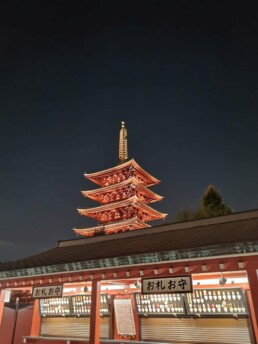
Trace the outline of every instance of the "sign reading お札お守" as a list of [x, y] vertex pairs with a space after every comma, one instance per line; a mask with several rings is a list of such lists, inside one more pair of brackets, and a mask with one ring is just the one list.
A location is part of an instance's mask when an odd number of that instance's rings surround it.
[[34, 287], [33, 290], [32, 294], [32, 298], [38, 299], [43, 298], [47, 298], [62, 297], [63, 289], [63, 285], [57, 285], [53, 286], [42, 286]]
[[187, 293], [192, 292], [192, 280], [191, 276], [178, 276], [176, 277], [155, 278], [147, 279], [142, 279], [142, 294], [151, 294], [172, 293]]

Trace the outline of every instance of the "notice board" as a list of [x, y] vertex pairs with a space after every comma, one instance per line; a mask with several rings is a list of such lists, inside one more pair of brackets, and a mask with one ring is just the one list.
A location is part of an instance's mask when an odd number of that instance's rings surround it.
[[134, 335], [136, 334], [134, 318], [132, 306], [131, 299], [115, 299], [114, 302], [115, 315], [118, 334], [123, 335]]

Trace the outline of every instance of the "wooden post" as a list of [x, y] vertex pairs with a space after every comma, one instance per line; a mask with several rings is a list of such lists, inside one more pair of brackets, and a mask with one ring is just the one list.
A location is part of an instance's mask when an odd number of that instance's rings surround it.
[[1, 329], [1, 325], [4, 309], [4, 304], [5, 294], [5, 290], [2, 289], [1, 291], [0, 298], [0, 327]]
[[90, 334], [89, 343], [92, 344], [99, 344], [100, 342], [100, 306], [101, 286], [101, 281], [92, 281], [91, 303], [91, 307], [90, 328]]
[[39, 336], [40, 334], [40, 329], [41, 319], [39, 311], [39, 301], [37, 298], [34, 302], [34, 306], [33, 310], [32, 321], [30, 335], [33, 336]]
[[248, 278], [250, 291], [251, 299], [250, 311], [252, 316], [254, 330], [254, 334], [256, 339], [256, 343], [258, 343], [258, 295], [257, 291], [258, 283], [257, 270], [254, 268], [248, 268], [246, 270]]

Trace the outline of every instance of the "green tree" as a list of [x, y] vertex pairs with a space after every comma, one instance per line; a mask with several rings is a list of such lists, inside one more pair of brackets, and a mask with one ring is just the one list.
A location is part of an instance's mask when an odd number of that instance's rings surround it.
[[220, 194], [213, 185], [209, 185], [205, 192], [204, 193], [203, 197], [201, 198], [199, 211], [201, 212], [202, 217], [211, 217], [215, 216], [226, 215], [232, 213], [232, 209], [225, 204]]
[[225, 204], [220, 194], [213, 185], [209, 185], [205, 191], [200, 201], [200, 206], [196, 210], [192, 209], [182, 209], [174, 216], [174, 220], [179, 222], [184, 221], [205, 218], [212, 217], [216, 216], [225, 215], [232, 213], [232, 209]]

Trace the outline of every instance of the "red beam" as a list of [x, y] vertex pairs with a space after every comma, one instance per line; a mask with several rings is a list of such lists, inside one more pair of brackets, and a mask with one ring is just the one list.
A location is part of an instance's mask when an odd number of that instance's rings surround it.
[[33, 313], [32, 317], [31, 330], [30, 335], [33, 336], [39, 336], [40, 334], [40, 329], [41, 319], [39, 309], [39, 300], [35, 300], [34, 303]]
[[91, 309], [90, 326], [90, 330], [89, 343], [92, 344], [99, 344], [100, 342], [100, 338], [99, 340], [100, 334], [100, 302], [101, 286], [101, 282], [99, 281], [94, 281], [92, 282], [91, 303]]
[[[205, 273], [237, 271], [245, 270], [245, 267], [251, 264], [255, 264], [258, 260], [258, 255], [253, 255], [255, 256], [212, 258], [213, 259], [190, 260], [178, 261], [163, 263], [155, 263], [148, 265], [144, 264], [130, 267], [115, 267], [112, 269], [106, 269], [100, 270], [96, 273], [93, 271], [86, 271], [72, 272], [68, 274], [45, 275], [29, 278], [28, 277], [22, 278], [16, 278], [8, 280], [2, 280], [0, 289], [10, 288], [14, 288], [17, 286], [25, 286], [46, 285], [58, 283], [68, 283], [72, 282], [74, 283], [83, 281], [116, 279], [127, 278], [134, 278], [148, 276], [155, 276], [154, 269], [158, 270], [159, 276], [166, 275], [173, 275], [185, 273], [186, 274]], [[169, 268], [173, 268], [173, 273], [169, 273]], [[238, 266], [240, 262], [244, 265], [242, 267]], [[184, 271], [186, 266], [189, 270], [188, 272]], [[224, 265], [223, 269], [220, 268], [220, 264]], [[143, 271], [143, 276], [140, 275], [140, 271]], [[105, 274], [105, 278], [102, 278], [102, 274]], [[130, 276], [125, 275], [129, 272]], [[203, 270], [203, 265], [206, 268]], [[48, 280], [52, 280], [52, 283]]]
[[258, 282], [257, 271], [254, 267], [250, 267], [246, 270], [247, 274], [249, 283], [250, 293], [249, 301], [250, 307], [250, 311], [252, 316], [254, 332], [255, 334], [257, 344], [258, 342], [258, 297], [257, 288]]

